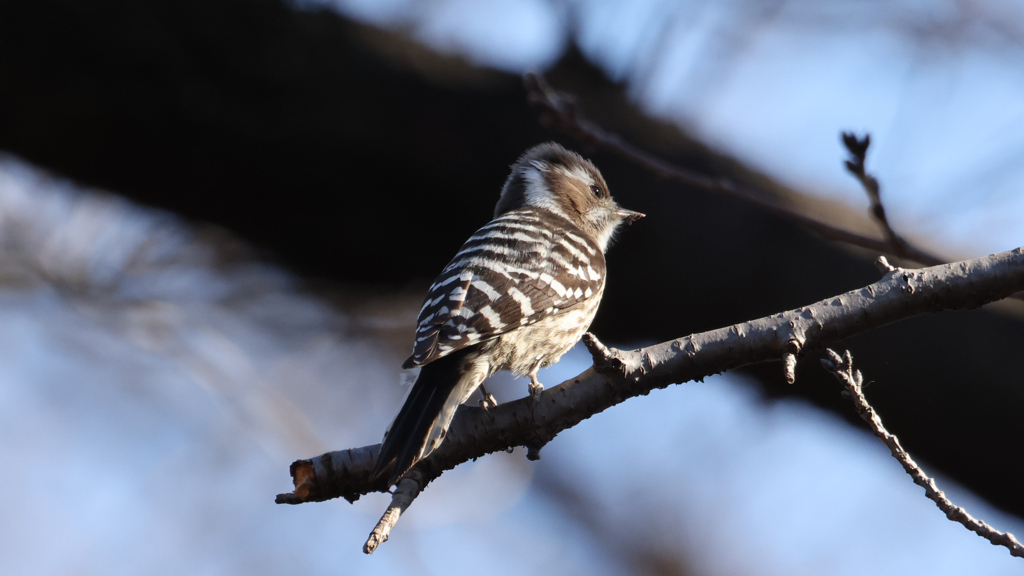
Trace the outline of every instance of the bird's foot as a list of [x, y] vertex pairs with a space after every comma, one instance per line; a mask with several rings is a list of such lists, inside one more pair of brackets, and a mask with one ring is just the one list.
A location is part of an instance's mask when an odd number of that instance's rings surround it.
[[538, 399], [541, 394], [545, 388], [543, 384], [539, 382], [536, 378], [532, 378], [531, 383], [528, 385], [531, 396], [534, 400]]
[[497, 403], [495, 397], [491, 394], [484, 391], [482, 394], [482, 398], [479, 403], [479, 407], [486, 412], [488, 409], [496, 407]]

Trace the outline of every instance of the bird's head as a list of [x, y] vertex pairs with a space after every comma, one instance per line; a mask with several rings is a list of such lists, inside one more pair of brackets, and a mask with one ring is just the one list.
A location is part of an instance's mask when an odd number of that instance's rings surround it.
[[613, 199], [601, 174], [591, 162], [555, 143], [550, 142], [538, 145], [526, 151], [513, 166], [504, 186], [495, 210], [496, 217], [509, 211], [526, 206], [549, 210], [568, 219], [585, 232], [591, 234], [604, 252], [619, 226], [641, 218], [643, 214], [621, 208]]

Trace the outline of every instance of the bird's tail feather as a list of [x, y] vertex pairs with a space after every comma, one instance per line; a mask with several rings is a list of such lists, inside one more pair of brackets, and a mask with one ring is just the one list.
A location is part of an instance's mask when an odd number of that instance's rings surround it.
[[470, 350], [453, 353], [423, 366], [413, 387], [384, 439], [372, 477], [377, 478], [390, 467], [389, 484], [394, 484], [415, 464], [439, 446], [445, 435], [457, 408], [476, 388], [484, 378], [464, 368], [466, 357]]

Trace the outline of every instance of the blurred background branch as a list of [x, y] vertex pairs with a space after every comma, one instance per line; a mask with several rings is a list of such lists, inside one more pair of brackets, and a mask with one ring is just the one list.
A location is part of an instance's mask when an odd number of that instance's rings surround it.
[[[941, 264], [942, 260], [910, 245], [893, 231], [889, 225], [879, 200], [877, 181], [863, 172], [863, 155], [859, 156], [861, 164], [849, 164], [850, 170], [864, 182], [866, 188], [873, 183], [868, 192], [872, 202], [872, 213], [880, 222], [886, 235], [884, 241], [840, 228], [824, 220], [800, 213], [798, 208], [780, 205], [778, 198], [771, 193], [739, 185], [725, 177], [714, 178], [666, 162], [626, 142], [617, 135], [606, 131], [585, 119], [573, 96], [563, 94], [551, 88], [541, 75], [529, 73], [524, 78], [529, 102], [542, 109], [541, 124], [559, 129], [585, 145], [610, 151], [662, 177], [688, 186], [735, 197], [771, 213], [792, 221], [825, 239], [838, 241], [881, 252], [887, 252], [908, 260], [928, 265]], [[860, 172], [853, 172], [859, 166]]]

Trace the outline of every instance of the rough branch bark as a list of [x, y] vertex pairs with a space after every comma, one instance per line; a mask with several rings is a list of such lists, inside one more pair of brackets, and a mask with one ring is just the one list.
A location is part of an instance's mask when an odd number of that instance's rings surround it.
[[[589, 333], [583, 339], [595, 360], [594, 366], [574, 378], [544, 391], [537, 401], [526, 398], [485, 410], [464, 405], [457, 413], [443, 445], [415, 468], [420, 488], [463, 462], [516, 446], [527, 446], [529, 459], [539, 459], [539, 449], [564, 429], [627, 399], [673, 384], [697, 379], [753, 363], [784, 359], [787, 373], [799, 354], [825, 347], [844, 338], [923, 313], [954, 309], [975, 308], [1024, 290], [1024, 247], [986, 257], [916, 270], [887, 267], [882, 281], [790, 311], [630, 351], [606, 348]], [[371, 483], [370, 476], [380, 444], [328, 453], [311, 459], [295, 461], [291, 468], [295, 491], [277, 496], [277, 503], [299, 504], [341, 497], [353, 502], [365, 493], [388, 491], [384, 479]], [[386, 513], [388, 531], [410, 502], [401, 502]]]

